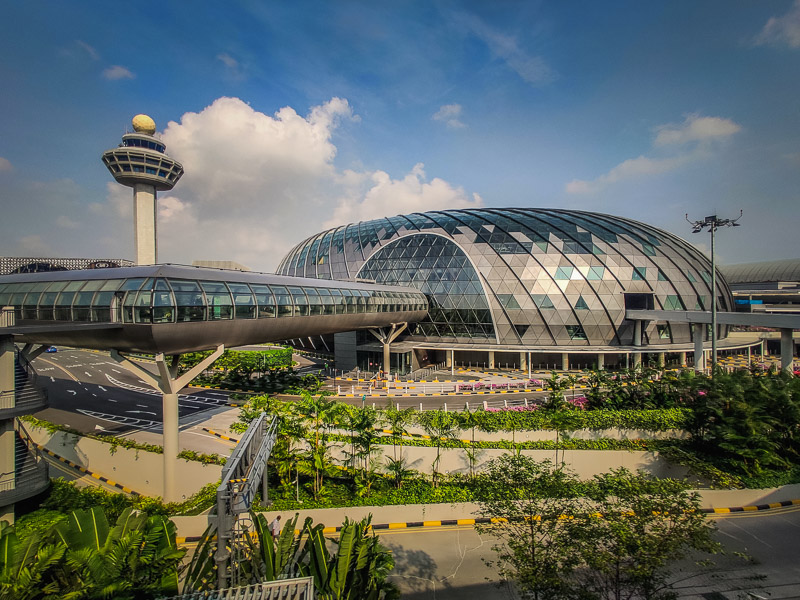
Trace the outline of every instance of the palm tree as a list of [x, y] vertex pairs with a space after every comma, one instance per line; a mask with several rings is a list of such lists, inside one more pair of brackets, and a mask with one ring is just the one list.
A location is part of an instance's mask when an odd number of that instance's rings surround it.
[[437, 487], [439, 471], [438, 472], [441, 455], [441, 450], [442, 442], [456, 438], [460, 430], [457, 419], [453, 413], [441, 411], [420, 412], [419, 418], [419, 422], [425, 431], [436, 444], [436, 457], [432, 464], [432, 482], [434, 487]]
[[298, 469], [306, 474], [313, 474], [313, 489], [314, 497], [316, 500], [323, 486], [324, 475], [332, 473], [332, 465], [327, 444], [329, 430], [337, 425], [336, 420], [340, 412], [340, 406], [333, 400], [328, 399], [330, 393], [324, 392], [315, 397], [312, 393], [306, 390], [301, 390], [301, 400], [295, 404], [295, 412], [308, 425], [309, 435], [305, 438], [311, 447], [310, 452], [306, 453], [304, 460], [298, 463]]

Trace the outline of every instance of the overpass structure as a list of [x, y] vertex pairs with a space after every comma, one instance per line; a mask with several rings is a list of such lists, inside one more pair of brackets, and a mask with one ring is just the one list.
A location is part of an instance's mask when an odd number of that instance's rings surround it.
[[[625, 317], [635, 322], [635, 333], [634, 338], [636, 346], [642, 344], [642, 331], [649, 321], [687, 323], [692, 324], [694, 344], [695, 370], [705, 370], [705, 355], [703, 342], [706, 329], [710, 326], [712, 317], [710, 312], [698, 311], [631, 310], [627, 310]], [[800, 314], [781, 314], [717, 312], [717, 322], [721, 325], [739, 325], [753, 327], [761, 327], [780, 330], [781, 339], [781, 370], [792, 372], [794, 349], [793, 331], [800, 330]]]
[[[179, 448], [178, 392], [219, 357], [225, 348], [322, 334], [367, 329], [390, 345], [398, 330], [427, 316], [428, 303], [425, 295], [414, 288], [345, 281], [311, 279], [267, 274], [171, 265], [152, 265], [120, 268], [36, 273], [0, 276], [0, 302], [4, 319], [0, 328], [0, 390], [14, 402], [15, 343], [23, 343], [22, 359], [30, 361], [54, 343], [82, 348], [109, 350], [113, 358], [163, 394], [164, 501], [174, 501], [178, 496], [174, 484]], [[178, 374], [179, 357], [185, 352], [213, 350], [211, 355], [183, 375]], [[157, 370], [155, 374], [124, 356], [127, 351], [154, 354]], [[15, 452], [3, 452], [0, 471], [14, 470]]]

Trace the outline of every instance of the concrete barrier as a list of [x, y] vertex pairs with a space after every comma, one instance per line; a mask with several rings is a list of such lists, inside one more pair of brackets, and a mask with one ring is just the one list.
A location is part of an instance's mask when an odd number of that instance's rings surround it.
[[[120, 484], [140, 494], [152, 496], [163, 496], [163, 455], [141, 450], [129, 449], [118, 446], [112, 451], [112, 445], [93, 439], [59, 431], [52, 434], [45, 429], [26, 424], [33, 442], [75, 464]], [[197, 462], [180, 459], [176, 472], [178, 479], [176, 488], [181, 490], [182, 499], [186, 499], [201, 489], [204, 485], [219, 480], [222, 468], [218, 465], [205, 465]]]

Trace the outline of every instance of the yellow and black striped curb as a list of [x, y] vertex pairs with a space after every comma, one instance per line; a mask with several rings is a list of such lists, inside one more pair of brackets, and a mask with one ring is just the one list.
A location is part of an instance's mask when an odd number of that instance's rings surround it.
[[743, 512], [753, 512], [779, 508], [796, 505], [800, 505], [800, 499], [779, 502], [755, 505], [747, 506], [724, 508], [706, 508], [700, 509], [700, 512], [708, 514], [725, 514]]
[[106, 477], [93, 472], [55, 453], [36, 443], [31, 440], [31, 441], [40, 451], [81, 472], [118, 489], [128, 494], [135, 496], [140, 496], [143, 495], [129, 488]]
[[202, 430], [221, 439], [235, 443], [239, 443], [239, 439], [228, 436], [220, 433], [214, 430], [202, 426]]
[[[491, 524], [508, 522], [506, 518], [497, 518], [480, 517], [476, 518], [466, 518], [401, 522], [377, 524], [372, 524], [369, 529], [376, 531], [389, 530], [412, 529], [440, 527], [467, 526], [479, 524]], [[706, 514], [727, 514], [741, 512], [754, 512], [791, 506], [800, 504], [800, 500], [790, 500], [780, 502], [750, 506], [723, 508], [703, 508], [698, 512]], [[177, 537], [177, 543], [182, 544], [200, 541], [201, 536]], [[329, 526], [323, 528], [323, 534], [331, 534], [341, 532], [342, 526]], [[300, 534], [301, 530], [295, 530], [296, 535]]]

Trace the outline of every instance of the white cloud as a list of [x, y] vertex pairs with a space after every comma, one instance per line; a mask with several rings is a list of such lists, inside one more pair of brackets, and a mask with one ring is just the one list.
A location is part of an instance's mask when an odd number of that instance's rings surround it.
[[605, 174], [591, 181], [579, 180], [574, 180], [566, 184], [566, 192], [572, 194], [582, 194], [594, 192], [610, 184], [634, 178], [664, 173], [675, 169], [689, 162], [691, 157], [687, 154], [675, 157], [659, 159], [649, 158], [645, 156], [625, 160]]
[[708, 157], [712, 150], [713, 144], [728, 138], [741, 130], [741, 126], [729, 119], [717, 117], [702, 117], [696, 114], [688, 115], [682, 124], [667, 124], [656, 127], [656, 136], [653, 142], [654, 147], [678, 152], [670, 156], [652, 157], [641, 155], [636, 158], [627, 159], [614, 167], [608, 172], [592, 180], [575, 179], [565, 184], [565, 191], [569, 194], [588, 194], [596, 192], [611, 184], [627, 180], [666, 173], [698, 160]]
[[61, 228], [70, 229], [78, 229], [80, 226], [80, 224], [74, 220], [64, 215], [59, 215], [56, 220], [56, 225]]
[[467, 127], [460, 119], [462, 111], [462, 106], [458, 104], [442, 105], [439, 110], [432, 117], [433, 120], [444, 122], [449, 128], [457, 129]]
[[118, 65], [114, 65], [103, 70], [102, 75], [106, 80], [135, 79], [135, 75], [126, 67]]
[[[284, 107], [272, 115], [261, 113], [239, 99], [224, 97], [197, 112], [184, 113], [179, 122], [170, 122], [161, 135], [169, 154], [184, 164], [185, 174], [172, 192], [159, 194], [159, 260], [187, 264], [198, 258], [234, 260], [257, 270], [270, 270], [298, 241], [331, 225], [413, 211], [480, 205], [482, 200], [439, 178], [428, 179], [421, 164], [396, 180], [382, 170], [341, 170], [335, 164], [337, 149], [332, 138], [343, 123], [359, 121], [347, 100], [336, 97], [300, 116], [292, 107]], [[130, 189], [109, 181], [106, 201], [88, 206], [90, 215], [98, 222], [114, 221], [125, 238], [118, 245], [128, 244], [132, 206]]]
[[21, 254], [24, 255], [36, 257], [44, 257], [54, 255], [52, 248], [47, 242], [45, 242], [41, 235], [34, 234], [22, 237], [18, 241], [18, 246]]
[[219, 53], [216, 57], [225, 67], [225, 71], [228, 76], [237, 81], [245, 80], [245, 70], [240, 62], [228, 53]]
[[9, 172], [13, 170], [13, 166], [9, 160], [3, 157], [0, 157], [0, 172]]
[[785, 44], [792, 48], [800, 48], [800, 0], [795, 0], [791, 8], [785, 15], [778, 17], [771, 17], [767, 22], [755, 40], [756, 44], [761, 45], [767, 44], [774, 45], [780, 45]]
[[663, 125], [656, 128], [657, 135], [654, 141], [654, 146], [662, 146], [674, 144], [684, 144], [690, 142], [702, 142], [729, 137], [741, 130], [741, 126], [729, 119], [717, 117], [702, 117], [696, 114], [687, 116], [683, 123], [678, 125], [672, 124]]
[[528, 54], [525, 50], [520, 47], [516, 37], [499, 32], [472, 15], [464, 14], [457, 14], [454, 19], [486, 44], [492, 54], [502, 60], [526, 82], [534, 85], [549, 84], [556, 76], [543, 57]]
[[100, 56], [96, 49], [87, 43], [81, 40], [76, 40], [76, 45], [84, 51], [93, 60], [99, 60]]
[[461, 187], [455, 187], [438, 177], [428, 181], [422, 164], [418, 162], [404, 178], [395, 180], [383, 171], [376, 171], [370, 174], [358, 174], [354, 172], [346, 172], [341, 181], [349, 188], [347, 194], [340, 198], [331, 218], [324, 223], [322, 227], [331, 227], [353, 221], [364, 220], [405, 213], [454, 208], [478, 207], [483, 205], [482, 197], [475, 193], [470, 197]]

